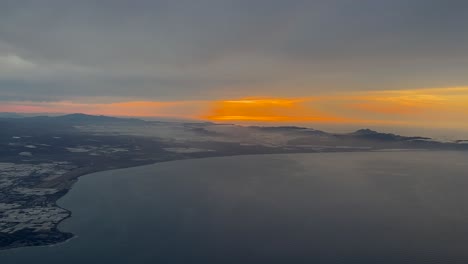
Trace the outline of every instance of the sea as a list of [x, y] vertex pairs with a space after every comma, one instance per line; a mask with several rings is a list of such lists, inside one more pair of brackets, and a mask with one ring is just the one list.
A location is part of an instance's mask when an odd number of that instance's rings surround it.
[[44, 263], [48, 264], [109, 263], [192, 263], [217, 264], [222, 263], [251, 264], [268, 263], [371, 264], [468, 263], [468, 152], [426, 151], [381, 151], [375, 152], [263, 155], [238, 156], [175, 161], [145, 166], [94, 173], [81, 177], [70, 192], [58, 202], [60, 206], [72, 211], [72, 217], [59, 224], [61, 230], [74, 233], [75, 237], [67, 242], [51, 246], [19, 248], [0, 252], [0, 264]]

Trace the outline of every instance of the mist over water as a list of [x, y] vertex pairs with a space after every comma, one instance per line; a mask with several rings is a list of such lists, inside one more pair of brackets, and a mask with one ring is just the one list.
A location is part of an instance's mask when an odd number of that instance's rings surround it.
[[61, 230], [74, 232], [78, 236], [66, 243], [51, 247], [25, 248], [0, 252], [0, 262], [20, 264], [39, 260], [43, 263], [311, 263], [337, 263], [382, 264], [405, 263], [468, 263], [466, 248], [468, 244], [468, 202], [467, 152], [372, 152], [368, 153], [335, 153], [245, 156], [178, 161], [120, 170], [102, 172], [82, 177], [69, 194], [58, 203], [73, 212], [73, 216], [60, 225]]

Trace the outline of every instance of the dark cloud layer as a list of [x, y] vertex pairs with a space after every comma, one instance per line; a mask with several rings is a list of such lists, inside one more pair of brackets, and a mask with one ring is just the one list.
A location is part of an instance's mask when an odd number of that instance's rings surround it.
[[102, 96], [171, 99], [213, 98], [248, 95], [310, 95], [325, 90], [365, 90], [467, 85], [468, 59], [468, 2], [435, 0], [322, 0], [318, 1], [252, 0], [166, 0], [127, 1], [49, 0], [0, 0], [0, 97], [4, 100], [52, 100], [82, 96]]

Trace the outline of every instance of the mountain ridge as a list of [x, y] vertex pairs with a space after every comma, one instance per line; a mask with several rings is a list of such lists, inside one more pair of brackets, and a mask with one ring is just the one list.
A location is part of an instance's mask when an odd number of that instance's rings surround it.
[[[26, 116], [15, 113], [4, 113], [0, 113], [0, 121], [7, 121], [17, 123], [33, 122], [38, 123], [43, 122], [61, 125], [67, 125], [74, 124], [78, 125], [85, 124], [107, 124], [116, 123], [125, 124], [166, 123], [183, 124], [189, 126], [200, 126], [225, 125], [205, 121], [195, 122], [181, 122], [161, 121], [151, 120], [151, 121], [135, 118], [118, 117], [102, 115], [93, 115], [81, 113], [74, 113], [55, 116], [42, 115], [36, 116]], [[306, 136], [313, 136], [362, 139], [378, 141], [431, 141], [435, 139], [429, 137], [415, 136], [406, 136], [390, 133], [381, 132], [366, 128], [359, 129], [355, 131], [347, 133], [332, 133], [307, 127], [295, 126], [260, 126], [245, 126], [248, 128], [258, 131], [268, 133], [289, 133], [300, 134]], [[466, 142], [466, 140], [453, 140], [452, 142], [461, 144]], [[234, 127], [239, 125], [231, 124]]]

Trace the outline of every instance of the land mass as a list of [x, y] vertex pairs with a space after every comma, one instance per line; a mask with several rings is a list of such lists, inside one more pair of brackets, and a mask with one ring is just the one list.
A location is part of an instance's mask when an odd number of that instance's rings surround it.
[[210, 157], [255, 154], [336, 152], [377, 151], [393, 149], [404, 150], [416, 149], [439, 150], [468, 150], [467, 140], [441, 142], [425, 137], [408, 137], [365, 129], [345, 134], [336, 134], [308, 128], [288, 126], [282, 127], [239, 126], [208, 123], [188, 123], [145, 121], [141, 120], [79, 114], [51, 117], [44, 116], [34, 117], [22, 117], [10, 113], [0, 119], [0, 250], [18, 247], [48, 245], [59, 243], [71, 238], [73, 234], [60, 231], [57, 226], [65, 219], [71, 216], [72, 212], [58, 206], [56, 202], [68, 192], [80, 176], [99, 171], [143, 165], [166, 161]]

